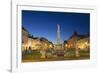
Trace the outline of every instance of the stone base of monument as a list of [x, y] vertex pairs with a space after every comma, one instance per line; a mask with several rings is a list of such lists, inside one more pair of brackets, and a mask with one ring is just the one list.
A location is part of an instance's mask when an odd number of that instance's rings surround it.
[[44, 58], [46, 58], [46, 52], [44, 51], [40, 51], [42, 60]]
[[76, 49], [75, 53], [76, 57], [80, 57], [79, 50], [80, 49]]
[[53, 57], [55, 58], [59, 56], [55, 55]]
[[69, 55], [65, 54], [64, 53], [64, 57], [67, 57]]

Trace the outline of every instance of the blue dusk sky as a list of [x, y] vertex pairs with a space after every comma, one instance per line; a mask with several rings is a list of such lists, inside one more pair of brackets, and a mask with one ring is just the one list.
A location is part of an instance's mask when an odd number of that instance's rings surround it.
[[57, 24], [61, 25], [60, 26], [60, 41], [63, 42], [63, 40], [67, 40], [73, 33], [74, 32], [76, 31], [78, 34], [85, 34], [90, 33], [90, 14], [88, 13], [77, 13], [73, 12], [75, 13], [69, 12], [56, 12], [40, 11], [24, 10], [22, 10], [22, 26], [26, 29], [27, 29], [29, 33], [35, 37], [44, 37], [48, 39], [48, 40], [54, 42], [52, 43], [56, 43], [57, 39]]

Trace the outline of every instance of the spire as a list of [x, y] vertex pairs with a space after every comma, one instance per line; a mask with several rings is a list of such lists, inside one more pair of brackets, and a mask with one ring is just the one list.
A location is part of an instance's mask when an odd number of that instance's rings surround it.
[[59, 46], [60, 42], [60, 26], [61, 25], [57, 24], [57, 43]]

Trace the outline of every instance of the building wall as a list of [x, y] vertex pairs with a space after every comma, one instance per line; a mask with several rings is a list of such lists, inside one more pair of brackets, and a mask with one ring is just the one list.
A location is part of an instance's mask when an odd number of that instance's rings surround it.
[[81, 50], [88, 50], [90, 47], [90, 41], [89, 36], [87, 37], [81, 38], [78, 36], [72, 36], [67, 42], [67, 48], [70, 48], [68, 49], [73, 48], [79, 48]]
[[41, 48], [41, 43], [39, 39], [28, 38], [28, 47], [31, 47], [32, 50], [37, 50]]
[[89, 50], [90, 46], [90, 42], [89, 38], [83, 38], [85, 39], [81, 39], [77, 41], [76, 46], [78, 48], [81, 50]]
[[75, 45], [77, 41], [77, 37], [75, 36], [73, 37], [72, 38], [68, 40], [67, 47], [68, 48], [75, 48]]
[[22, 51], [27, 49], [28, 39], [28, 32], [22, 29]]
[[22, 30], [22, 43], [27, 43], [28, 41], [28, 32], [24, 30]]

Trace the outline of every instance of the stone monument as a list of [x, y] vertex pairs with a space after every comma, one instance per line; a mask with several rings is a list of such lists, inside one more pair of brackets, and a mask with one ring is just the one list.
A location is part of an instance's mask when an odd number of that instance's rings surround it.
[[62, 47], [60, 41], [60, 26], [61, 25], [57, 24], [57, 40], [56, 49], [60, 50]]

